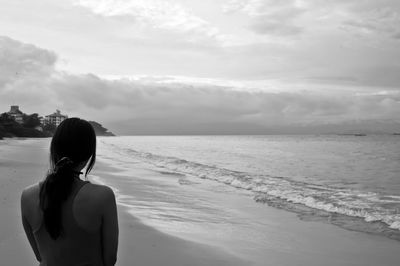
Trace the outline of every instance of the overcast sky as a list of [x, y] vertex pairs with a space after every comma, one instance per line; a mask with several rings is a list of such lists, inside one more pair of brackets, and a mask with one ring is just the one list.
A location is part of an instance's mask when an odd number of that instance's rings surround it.
[[335, 129], [347, 128], [349, 124], [366, 123], [374, 130], [378, 122], [398, 126], [400, 122], [400, 1], [394, 0], [154, 0], [45, 0], [38, 1], [18, 0], [10, 1], [0, 0], [0, 112], [7, 111], [10, 104], [18, 104], [25, 113], [39, 112], [42, 116], [52, 113], [56, 108], [69, 115], [99, 121], [118, 133], [124, 134], [169, 133], [260, 133], [287, 128], [297, 133], [298, 127], [318, 127], [327, 124], [341, 125]]

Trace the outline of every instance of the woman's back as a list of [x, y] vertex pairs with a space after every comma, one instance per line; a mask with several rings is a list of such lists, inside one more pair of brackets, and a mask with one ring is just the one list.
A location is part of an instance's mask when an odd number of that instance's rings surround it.
[[114, 208], [112, 201], [113, 196], [112, 192], [108, 187], [92, 184], [88, 182], [77, 179], [74, 183], [71, 192], [69, 196], [63, 204], [61, 213], [63, 232], [58, 238], [54, 240], [47, 231], [43, 221], [43, 213], [40, 208], [39, 201], [39, 196], [41, 183], [28, 188], [23, 192], [21, 204], [23, 212], [22, 212], [31, 228], [40, 256], [41, 265], [45, 266], [82, 265], [104, 265], [104, 249], [102, 241], [103, 227], [102, 221], [104, 214], [104, 208]]
[[46, 177], [43, 182], [24, 189], [21, 198], [21, 209], [23, 226], [30, 244], [37, 258], [41, 265], [54, 266], [94, 265], [107, 266], [115, 265], [117, 255], [118, 239], [118, 221], [115, 197], [113, 191], [106, 186], [96, 185], [81, 180], [80, 176], [85, 168], [85, 178], [92, 169], [96, 160], [96, 134], [90, 123], [80, 118], [67, 118], [59, 125], [54, 133], [50, 145], [50, 168]]

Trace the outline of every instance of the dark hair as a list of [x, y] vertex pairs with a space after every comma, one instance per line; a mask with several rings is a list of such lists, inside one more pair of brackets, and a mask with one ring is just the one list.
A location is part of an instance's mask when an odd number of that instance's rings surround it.
[[40, 207], [43, 212], [43, 219], [44, 225], [52, 239], [56, 239], [60, 236], [63, 230], [61, 212], [62, 203], [67, 199], [71, 192], [74, 179], [77, 174], [73, 169], [77, 166], [88, 161], [85, 176], [90, 172], [94, 165], [96, 157], [96, 136], [93, 128], [90, 123], [82, 119], [76, 118], [70, 118], [63, 121], [57, 128], [52, 139], [50, 149], [50, 169], [40, 189]]

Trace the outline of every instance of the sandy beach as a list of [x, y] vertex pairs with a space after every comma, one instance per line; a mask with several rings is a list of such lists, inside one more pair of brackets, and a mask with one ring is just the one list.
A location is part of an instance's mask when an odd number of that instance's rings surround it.
[[[334, 266], [341, 265], [397, 265], [400, 258], [400, 242], [380, 236], [346, 230], [333, 225], [316, 221], [302, 221], [295, 214], [260, 204], [255, 204], [249, 199], [246, 211], [243, 215], [243, 220], [249, 215], [258, 218], [264, 229], [259, 234], [265, 236], [262, 250], [244, 249], [242, 245], [226, 239], [220, 240], [218, 235], [205, 234], [206, 230], [200, 234], [195, 231], [188, 235], [184, 233], [168, 234], [162, 231], [162, 227], [155, 224], [145, 224], [146, 221], [135, 216], [135, 211], [121, 201], [119, 208], [120, 238], [118, 261], [117, 265], [165, 265], [170, 266], [191, 265], [195, 266], [206, 265], [305, 265], [313, 266], [322, 265]], [[46, 140], [10, 140], [0, 141], [0, 247], [0, 265], [37, 265], [24, 234], [20, 220], [19, 205], [19, 197], [23, 188], [42, 179], [47, 168], [48, 154]], [[93, 172], [125, 194], [124, 188], [138, 184], [147, 178], [151, 180], [156, 173], [133, 167], [126, 171], [119, 170], [100, 159]], [[219, 201], [225, 208], [236, 211], [234, 202], [238, 200], [237, 195], [227, 195]], [[240, 234], [239, 226], [236, 232], [234, 227], [231, 233]], [[143, 191], [131, 191], [130, 193], [143, 193]], [[171, 186], [176, 183], [172, 178]]]
[[[7, 140], [7, 145], [3, 141], [0, 145], [0, 191], [1, 199], [0, 212], [1, 216], [0, 225], [0, 264], [12, 266], [29, 265], [38, 265], [27, 241], [21, 224], [19, 200], [23, 188], [41, 180], [47, 168], [47, 147], [43, 140]], [[118, 260], [117, 265], [172, 265], [176, 266], [191, 265], [195, 266], [208, 265], [218, 265], [222, 266], [235, 265], [248, 265], [249, 263], [216, 248], [174, 237], [163, 233], [142, 223], [127, 213], [123, 206], [119, 206], [120, 239]], [[108, 169], [103, 166], [103, 170]]]

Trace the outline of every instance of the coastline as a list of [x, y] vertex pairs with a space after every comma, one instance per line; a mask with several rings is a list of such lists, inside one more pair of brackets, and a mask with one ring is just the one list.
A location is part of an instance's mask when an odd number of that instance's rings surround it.
[[[245, 191], [212, 181], [168, 172], [162, 168], [157, 170], [141, 162], [105, 152], [100, 152], [97, 173], [103, 182], [119, 190], [120, 200], [129, 210], [130, 214], [156, 229], [178, 237], [216, 247], [259, 266], [272, 265], [302, 265], [306, 266], [333, 265], [358, 265], [362, 266], [389, 265], [397, 265], [400, 258], [400, 242], [380, 235], [345, 229], [319, 219], [300, 217], [296, 213], [255, 202]], [[258, 245], [254, 246], [255, 241]]]
[[[253, 265], [250, 262], [225, 251], [220, 247], [212, 246], [171, 235], [160, 231], [155, 228], [144, 223], [130, 211], [129, 207], [119, 199], [122, 195], [116, 192], [118, 208], [120, 232], [119, 253], [117, 265], [159, 265], [178, 266], [182, 265], [201, 266], [213, 265], [218, 266], [238, 266]], [[112, 181], [113, 184], [118, 184], [118, 177], [112, 176], [119, 170], [99, 159], [96, 163], [95, 173], [101, 176], [101, 180], [105, 180]], [[91, 182], [103, 184], [110, 186], [108, 182], [101, 181], [92, 175], [88, 178]], [[118, 186], [111, 186], [114, 190], [118, 190], [122, 184]]]
[[[20, 194], [25, 187], [40, 181], [47, 170], [48, 153], [46, 142], [27, 139], [19, 141], [10, 140], [5, 143], [0, 143], [0, 212], [1, 216], [0, 223], [0, 264], [9, 266], [32, 265], [38, 264], [26, 238], [22, 226], [20, 212]], [[136, 218], [129, 214], [123, 206], [119, 205], [118, 212], [119, 216], [120, 238], [117, 265], [121, 266], [138, 265], [160, 265], [175, 266], [186, 265], [201, 266], [205, 265], [228, 266], [235, 266], [248, 265], [248, 262], [209, 246], [181, 239], [161, 232], [144, 224]], [[106, 167], [100, 163], [96, 168], [103, 174]]]
[[[196, 231], [186, 238], [185, 234], [170, 234], [143, 219], [121, 198], [119, 204], [120, 244], [117, 265], [165, 265], [169, 266], [190, 265], [196, 266], [209, 265], [231, 266], [240, 265], [290, 265], [319, 266], [358, 265], [369, 266], [382, 265], [393, 266], [398, 265], [400, 245], [398, 241], [379, 236], [345, 230], [330, 224], [313, 221], [301, 221], [296, 214], [261, 204], [256, 204], [250, 198], [246, 203], [246, 212], [240, 213], [245, 221], [248, 215], [254, 215], [265, 228], [258, 234], [266, 236], [261, 250], [255, 257], [253, 250], [245, 249], [238, 243], [234, 243], [236, 234], [240, 234], [240, 228], [234, 224], [231, 239], [222, 239], [211, 231], [202, 234]], [[0, 222], [0, 262], [5, 265], [35, 265], [35, 259], [27, 241], [20, 221], [19, 198], [23, 188], [42, 179], [47, 169], [48, 153], [48, 143], [44, 140], [25, 139], [0, 142], [0, 213], [2, 218]], [[135, 185], [156, 178], [166, 178], [154, 172], [142, 169], [137, 165], [128, 165], [125, 171], [118, 167], [122, 165], [112, 165], [101, 158], [105, 155], [100, 155], [92, 175], [97, 175], [108, 184], [120, 190], [123, 197], [127, 191], [126, 184]], [[234, 193], [220, 196], [218, 203], [237, 212], [235, 201], [243, 200]], [[138, 187], [128, 192], [139, 195], [144, 192]], [[193, 197], [200, 197], [191, 186], [187, 186]], [[160, 193], [168, 187], [164, 186], [151, 188]], [[172, 175], [167, 182], [180, 186]], [[143, 201], [137, 201], [138, 206], [147, 203]], [[143, 179], [134, 182], [136, 176]], [[222, 225], [229, 229], [229, 224]], [[255, 234], [252, 238], [259, 237]]]

